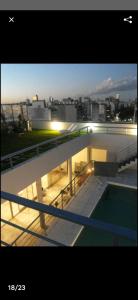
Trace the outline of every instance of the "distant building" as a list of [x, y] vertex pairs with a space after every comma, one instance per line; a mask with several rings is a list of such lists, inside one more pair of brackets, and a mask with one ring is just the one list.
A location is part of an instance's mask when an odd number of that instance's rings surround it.
[[73, 99], [69, 97], [67, 98], [65, 98], [61, 101], [65, 104], [74, 104], [74, 99]]
[[54, 100], [54, 99], [51, 95], [49, 98], [49, 103], [53, 102]]
[[5, 118], [5, 121], [8, 122], [17, 122], [19, 119], [18, 118], [20, 114], [24, 120], [28, 120], [29, 116], [28, 118], [28, 106], [25, 100], [24, 102], [7, 104], [1, 104], [1, 111]]
[[41, 100], [37, 101], [33, 101], [32, 106], [29, 107], [29, 115], [30, 119], [35, 120], [40, 119], [44, 120], [51, 121], [51, 110], [47, 107], [46, 102], [45, 100]]
[[100, 103], [96, 102], [98, 101], [94, 101], [90, 104], [91, 110], [91, 121], [98, 122], [98, 121], [103, 122], [105, 121], [105, 104], [103, 103], [98, 102]]
[[110, 104], [106, 104], [105, 113], [105, 120], [106, 122], [110, 122], [112, 119], [112, 114], [111, 105]]
[[54, 103], [51, 107], [51, 115], [52, 121], [56, 120], [59, 121], [76, 122], [77, 120], [77, 112], [76, 108], [74, 104], [56, 104]]
[[27, 105], [31, 105], [31, 103], [30, 99], [26, 99], [26, 103]]
[[133, 123], [137, 123], [137, 99], [135, 99], [134, 108], [134, 114], [133, 119]]
[[97, 121], [101, 122], [105, 122], [105, 109], [106, 107], [104, 103], [100, 103], [99, 106], [99, 120]]
[[99, 104], [97, 102], [93, 102], [91, 105], [91, 120], [97, 122], [99, 119]]
[[84, 121], [88, 120], [88, 112], [87, 110], [88, 108], [86, 103], [81, 102], [80, 98], [77, 104], [76, 103], [77, 115], [77, 121]]

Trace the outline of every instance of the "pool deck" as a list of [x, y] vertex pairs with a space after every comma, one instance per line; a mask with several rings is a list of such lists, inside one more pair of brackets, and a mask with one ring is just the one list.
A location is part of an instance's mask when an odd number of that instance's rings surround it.
[[[113, 182], [131, 186], [137, 186], [137, 162], [136, 164], [120, 173], [115, 177], [97, 177], [93, 176], [89, 177], [87, 181], [76, 196], [68, 205], [66, 208], [66, 210], [70, 211], [89, 217], [100, 199], [102, 194], [109, 182]], [[47, 237], [57, 240], [61, 242], [67, 246], [73, 246], [75, 242], [83, 228], [84, 227], [67, 221], [61, 220], [56, 219], [52, 225], [47, 231]], [[39, 241], [37, 246], [51, 246], [51, 244], [47, 242], [43, 241]]]

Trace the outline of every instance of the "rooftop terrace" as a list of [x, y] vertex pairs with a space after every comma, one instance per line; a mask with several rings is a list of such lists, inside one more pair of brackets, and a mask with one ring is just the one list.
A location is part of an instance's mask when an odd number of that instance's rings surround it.
[[15, 133], [7, 134], [6, 134], [1, 131], [1, 155], [4, 156], [25, 148], [28, 147], [32, 146], [45, 141], [61, 135], [61, 133], [57, 130], [50, 130], [46, 129], [42, 130], [37, 130], [33, 129], [35, 130], [25, 132], [22, 134]]
[[[137, 182], [137, 161], [135, 164], [122, 172], [115, 177], [101, 177], [91, 176], [86, 181], [84, 185], [75, 196], [73, 196], [71, 200], [67, 205], [65, 213], [62, 220], [62, 212], [60, 216], [60, 211], [63, 212], [63, 208], [57, 211], [58, 217], [53, 219], [52, 226], [47, 227], [46, 234], [41, 238], [39, 238], [39, 233], [37, 232], [33, 233], [35, 237], [35, 245], [40, 246], [51, 246], [51, 242], [52, 241], [56, 241], [56, 243], [52, 243], [56, 246], [58, 241], [59, 245], [72, 246], [74, 245], [79, 235], [82, 230], [84, 225], [88, 224], [95, 225], [89, 219], [89, 217], [92, 213], [96, 206], [103, 192], [107, 186], [109, 182], [114, 182], [127, 185], [136, 188]], [[2, 161], [6, 162], [4, 170], [8, 168], [12, 168], [18, 164], [40, 154], [57, 146], [61, 144], [71, 140], [81, 135], [91, 133], [88, 127], [84, 127], [82, 131], [82, 128], [66, 134], [61, 135], [58, 131], [58, 135], [51, 139], [51, 136], [49, 136], [49, 130], [47, 131], [47, 135], [48, 139], [46, 141], [46, 132], [45, 132], [43, 141], [27, 148], [8, 155], [2, 158]], [[119, 230], [123, 230], [118, 228], [112, 228], [111, 224], [103, 224], [97, 223], [96, 227], [97, 226], [105, 226], [112, 232], [113, 236], [115, 232]], [[16, 203], [20, 203], [22, 205], [20, 202], [23, 198], [12, 195], [11, 198], [4, 198], [12, 201]], [[69, 215], [69, 220], [66, 220], [66, 212], [70, 212], [78, 215], [74, 215], [74, 216]], [[17, 226], [19, 231], [22, 232], [22, 228], [17, 224], [11, 225], [7, 223], [8, 226]], [[31, 201], [31, 205], [42, 206], [37, 202]], [[128, 233], [124, 230], [124, 234], [129, 235], [134, 234], [134, 232], [128, 232]], [[85, 136], [77, 138], [79, 139], [92, 138], [89, 136]], [[42, 210], [52, 209], [49, 205], [49, 208], [43, 206]], [[27, 234], [27, 230], [33, 229], [31, 227], [24, 229]], [[113, 133], [108, 129], [108, 134]], [[52, 151], [57, 151], [60, 147]], [[51, 155], [51, 151], [46, 153]], [[47, 221], [48, 212], [46, 215], [46, 219]], [[39, 215], [38, 217], [38, 225], [39, 223]], [[73, 223], [71, 220], [72, 216], [73, 218]], [[84, 216], [88, 219], [83, 219]], [[39, 209], [37, 207], [37, 214]], [[46, 130], [42, 130], [43, 133]], [[74, 144], [74, 141], [70, 142]], [[37, 170], [37, 176], [38, 174], [38, 168]], [[28, 200], [26, 206], [29, 203]], [[33, 137], [33, 142], [35, 139]], [[127, 135], [127, 131], [125, 134]], [[29, 242], [33, 240], [29, 240]]]
[[[86, 126], [82, 128], [68, 133], [61, 133], [60, 131], [50, 130], [34, 130], [31, 132], [27, 132], [20, 136], [16, 134], [10, 135], [3, 135], [2, 138], [2, 153], [9, 153], [6, 155], [2, 156], [1, 161], [1, 171], [6, 170], [13, 167], [18, 164], [41, 154], [42, 153], [47, 151], [57, 146], [73, 139], [81, 135], [87, 134], [89, 133], [88, 126]], [[14, 150], [18, 150], [14, 152], [13, 153]]]

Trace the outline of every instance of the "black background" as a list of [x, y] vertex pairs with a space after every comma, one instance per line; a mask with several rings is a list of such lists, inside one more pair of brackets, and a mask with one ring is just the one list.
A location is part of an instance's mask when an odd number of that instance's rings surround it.
[[[48, 62], [53, 63], [57, 62], [76, 63], [90, 62], [101, 63], [114, 62], [116, 63], [137, 62], [137, 12], [109, 11], [42, 11], [36, 12], [38, 11], [9, 11], [0, 11], [1, 43], [0, 51], [1, 55], [1, 62], [19, 62], [17, 63], [26, 62], [40, 63]], [[123, 21], [123, 17], [128, 17], [129, 15], [133, 15], [133, 23], [131, 24]], [[9, 18], [14, 16], [15, 20], [15, 23], [9, 23]]]
[[[0, 56], [1, 63], [137, 63], [138, 54], [137, 39], [137, 12], [109, 11], [60, 11], [33, 11], [0, 11], [0, 18], [1, 37]], [[30, 296], [33, 294], [40, 298], [58, 298], [65, 297], [76, 298], [81, 297], [87, 299], [87, 297], [108, 297], [110, 298], [123, 296], [126, 291], [128, 297], [133, 297], [135, 285], [134, 281], [136, 264], [136, 248], [66, 248], [9, 248], [3, 247], [0, 249], [1, 281], [1, 291], [10, 296]], [[8, 292], [8, 284], [26, 284], [26, 292]], [[133, 23], [131, 24], [123, 21], [123, 17], [127, 17], [133, 15]], [[15, 17], [15, 23], [9, 23], [9, 17]], [[133, 286], [130, 284], [133, 280]]]

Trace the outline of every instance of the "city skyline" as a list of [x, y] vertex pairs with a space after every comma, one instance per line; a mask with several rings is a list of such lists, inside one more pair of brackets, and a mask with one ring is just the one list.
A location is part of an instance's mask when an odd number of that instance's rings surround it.
[[90, 97], [103, 99], [109, 96], [115, 96], [116, 94], [120, 94], [120, 99], [123, 100], [135, 99], [137, 96], [137, 64], [1, 64], [1, 103], [10, 103], [23, 101], [28, 98], [32, 100], [32, 98], [35, 94], [39, 94], [39, 99], [47, 99], [51, 96], [54, 98], [61, 100], [62, 98], [71, 97], [89, 96]]

